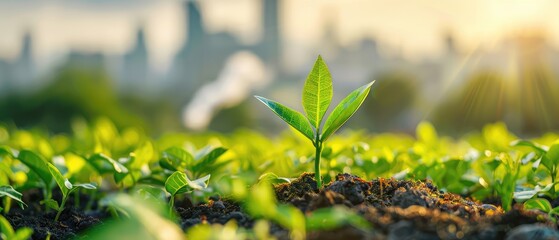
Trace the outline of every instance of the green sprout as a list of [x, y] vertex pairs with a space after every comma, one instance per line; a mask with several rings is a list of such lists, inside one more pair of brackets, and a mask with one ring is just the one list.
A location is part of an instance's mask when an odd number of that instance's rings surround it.
[[88, 184], [73, 184], [67, 179], [65, 179], [58, 169], [54, 165], [50, 163], [45, 163], [48, 165], [48, 169], [58, 186], [61, 191], [62, 195], [62, 200], [60, 206], [55, 200], [51, 199], [47, 199], [45, 202], [48, 206], [58, 211], [56, 215], [55, 220], [57, 222], [64, 208], [70, 194], [74, 191], [80, 188], [91, 189], [97, 189], [93, 184], [86, 183]]
[[368, 94], [374, 81], [363, 86], [353, 91], [337, 105], [328, 117], [324, 125], [321, 127], [323, 118], [331, 102], [333, 94], [332, 79], [327, 66], [319, 55], [312, 69], [307, 78], [303, 89], [302, 100], [302, 104], [306, 114], [306, 117], [302, 114], [277, 102], [258, 96], [254, 96], [271, 109], [277, 115], [287, 123], [311, 140], [316, 150], [315, 155], [315, 171], [317, 186], [320, 189], [322, 185], [320, 173], [320, 158], [323, 147], [323, 143], [351, 117], [361, 105]]
[[171, 195], [169, 205], [171, 212], [174, 207], [175, 195], [183, 193], [188, 193], [197, 190], [202, 190], [208, 187], [208, 183], [211, 175], [207, 175], [199, 179], [191, 180], [188, 177], [185, 173], [180, 171], [176, 171], [168, 177], [165, 183], [165, 188]]

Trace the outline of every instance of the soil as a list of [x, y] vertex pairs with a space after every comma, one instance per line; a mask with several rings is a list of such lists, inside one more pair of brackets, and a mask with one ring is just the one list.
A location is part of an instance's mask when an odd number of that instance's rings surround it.
[[[368, 181], [349, 174], [340, 174], [320, 191], [315, 187], [314, 174], [305, 173], [292, 182], [276, 185], [275, 192], [279, 202], [293, 205], [308, 215], [317, 209], [331, 207], [335, 205], [344, 205], [356, 212], [369, 222], [372, 228], [364, 230], [349, 225], [326, 231], [316, 231], [308, 233], [308, 239], [493, 239], [559, 239], [559, 233], [555, 219], [551, 219], [547, 214], [535, 210], [525, 211], [520, 204], [514, 205], [512, 210], [505, 213], [501, 207], [477, 201], [454, 194], [442, 192], [429, 181], [400, 180], [380, 178]], [[36, 229], [32, 239], [45, 239], [47, 231], [51, 233], [51, 239], [68, 239], [77, 236], [80, 232], [93, 225], [101, 223], [108, 215], [103, 213], [81, 213], [72, 209], [63, 212], [60, 223], [54, 223], [54, 212], [45, 214], [34, 211], [30, 207], [24, 211], [13, 209], [6, 217], [16, 227], [27, 226]], [[180, 221], [180, 226], [185, 230], [197, 224], [212, 223], [224, 224], [228, 221], [234, 219], [240, 227], [252, 228], [255, 221], [243, 209], [242, 204], [229, 200], [216, 197], [205, 203], [194, 206], [188, 201], [177, 201], [176, 208]], [[288, 239], [288, 231], [273, 223], [270, 228], [271, 233], [279, 239]]]

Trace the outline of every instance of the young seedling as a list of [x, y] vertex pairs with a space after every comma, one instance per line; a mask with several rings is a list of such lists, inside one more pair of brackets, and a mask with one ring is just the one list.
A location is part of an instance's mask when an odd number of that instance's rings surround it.
[[65, 179], [58, 169], [50, 163], [46, 163], [48, 164], [48, 169], [61, 191], [63, 196], [60, 206], [55, 200], [51, 199], [46, 200], [45, 203], [46, 204], [56, 210], [58, 210], [54, 221], [58, 221], [60, 215], [64, 209], [67, 200], [70, 194], [74, 191], [79, 188], [92, 189], [97, 189], [93, 184], [73, 184], [67, 179]]
[[168, 177], [165, 183], [165, 188], [171, 195], [169, 205], [170, 209], [172, 210], [174, 206], [174, 201], [175, 195], [182, 193], [186, 193], [191, 192], [195, 190], [202, 190], [207, 188], [209, 179], [211, 175], [207, 175], [201, 178], [194, 180], [190, 180], [185, 173], [180, 171], [176, 171]]
[[321, 127], [323, 118], [331, 102], [333, 94], [332, 80], [327, 66], [319, 55], [313, 67], [307, 78], [303, 89], [302, 100], [302, 104], [306, 113], [306, 117], [302, 114], [277, 102], [258, 96], [254, 96], [263, 103], [287, 123], [300, 132], [310, 140], [315, 148], [315, 173], [318, 189], [322, 187], [320, 172], [320, 158], [323, 147], [323, 143], [351, 117], [361, 105], [368, 94], [374, 81], [363, 86], [353, 91], [338, 104], [327, 119], [324, 125]]
[[159, 165], [166, 170], [188, 172], [190, 177], [194, 178], [198, 178], [215, 172], [229, 164], [233, 160], [217, 161], [219, 157], [223, 155], [228, 149], [221, 147], [214, 148], [210, 146], [207, 146], [196, 152], [194, 155], [180, 147], [172, 147], [167, 149], [162, 152], [162, 157], [159, 161]]

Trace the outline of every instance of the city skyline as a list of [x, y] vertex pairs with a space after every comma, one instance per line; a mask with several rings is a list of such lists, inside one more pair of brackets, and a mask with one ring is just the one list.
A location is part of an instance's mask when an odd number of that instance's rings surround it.
[[[550, 13], [550, 9], [559, 4], [549, 1], [494, 1], [490, 4], [480, 1], [458, 2], [451, 4], [434, 0], [408, 2], [393, 1], [390, 5], [380, 1], [363, 2], [359, 1], [343, 4], [333, 1], [310, 1], [304, 4], [299, 4], [292, 1], [281, 1], [280, 18], [282, 29], [281, 37], [286, 44], [285, 55], [294, 56], [286, 64], [292, 68], [311, 60], [316, 51], [314, 47], [320, 41], [329, 22], [333, 22], [340, 44], [346, 47], [358, 43], [362, 38], [373, 37], [383, 44], [400, 49], [403, 56], [415, 60], [438, 55], [444, 51], [444, 44], [439, 37], [447, 31], [452, 32], [459, 48], [469, 52], [481, 47], [488, 48], [497, 46], [503, 38], [527, 29], [536, 28], [546, 32], [550, 45], [559, 46], [559, 16]], [[5, 35], [0, 41], [0, 59], [15, 59], [21, 46], [21, 38], [28, 30], [35, 39], [34, 54], [40, 72], [63, 60], [71, 50], [100, 52], [108, 56], [122, 55], [133, 47], [136, 28], [142, 24], [145, 28], [150, 66], [157, 72], [165, 72], [170, 69], [174, 56], [185, 40], [183, 13], [179, 1], [142, 1], [137, 4], [125, 1], [119, 3], [79, 1], [75, 2], [59, 1], [52, 3], [36, 3], [30, 0], [19, 4], [0, 0], [1, 30]], [[230, 32], [240, 41], [246, 44], [252, 44], [259, 41], [263, 34], [259, 1], [251, 0], [234, 1], [235, 5], [225, 1], [214, 0], [201, 3], [207, 32]], [[103, 27], [110, 24], [111, 28]], [[369, 14], [363, 12], [370, 10]]]
[[[189, 127], [188, 118], [199, 129], [203, 129], [209, 125], [213, 116], [223, 109], [243, 104], [252, 93], [258, 92], [286, 100], [287, 105], [296, 106], [300, 100], [297, 87], [304, 79], [312, 64], [312, 59], [321, 54], [330, 67], [337, 92], [348, 91], [373, 79], [393, 73], [410, 74], [407, 80], [416, 85], [414, 90], [419, 96], [410, 109], [403, 109], [400, 125], [405, 129], [413, 128], [417, 122], [430, 118], [433, 111], [443, 102], [449, 99], [460, 89], [464, 89], [475, 74], [489, 70], [503, 75], [513, 86], [523, 82], [532, 82], [518, 75], [532, 67], [550, 68], [552, 74], [559, 75], [559, 55], [559, 48], [553, 44], [553, 35], [544, 25], [524, 29], [520, 27], [504, 36], [493, 47], [481, 46], [469, 50], [460, 37], [463, 33], [447, 28], [435, 28], [430, 34], [430, 38], [436, 38], [437, 51], [430, 50], [431, 54], [412, 58], [404, 46], [388, 41], [385, 35], [363, 35], [354, 42], [348, 42], [340, 23], [344, 21], [344, 11], [333, 7], [332, 0], [315, 11], [323, 21], [315, 31], [321, 34], [318, 42], [311, 46], [297, 45], [305, 41], [294, 43], [286, 33], [285, 9], [290, 7], [287, 1], [275, 0], [251, 0], [259, 9], [259, 37], [254, 41], [247, 41], [232, 31], [212, 29], [211, 12], [207, 4], [197, 1], [180, 1], [180, 18], [173, 26], [182, 26], [180, 47], [173, 53], [170, 65], [164, 72], [154, 66], [153, 40], [150, 36], [149, 19], [137, 20], [132, 27], [132, 43], [121, 53], [108, 54], [104, 51], [86, 48], [70, 48], [67, 54], [47, 70], [41, 70], [40, 61], [36, 55], [38, 38], [32, 28], [27, 30], [20, 40], [22, 44], [15, 59], [0, 58], [0, 93], [18, 94], [32, 91], [48, 84], [50, 71], [70, 66], [84, 67], [107, 73], [112, 86], [118, 96], [133, 96], [145, 99], [169, 101], [182, 108], [184, 125]], [[250, 103], [248, 108], [259, 108]], [[333, 99], [338, 100], [341, 96], [335, 95]], [[267, 122], [273, 119], [260, 119]]]

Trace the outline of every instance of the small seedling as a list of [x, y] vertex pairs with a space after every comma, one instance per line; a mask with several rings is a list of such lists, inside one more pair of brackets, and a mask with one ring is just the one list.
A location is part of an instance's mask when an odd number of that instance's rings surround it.
[[191, 192], [195, 190], [202, 190], [207, 188], [209, 179], [211, 175], [207, 175], [201, 178], [194, 180], [190, 180], [185, 173], [180, 171], [176, 171], [168, 177], [165, 183], [165, 188], [171, 195], [169, 206], [172, 211], [174, 204], [174, 199], [176, 194]]
[[163, 150], [162, 157], [159, 161], [159, 165], [166, 170], [188, 172], [192, 178], [199, 178], [206, 175], [211, 174], [224, 167], [233, 160], [217, 161], [219, 157], [223, 155], [228, 149], [221, 147], [214, 148], [210, 146], [207, 146], [198, 151], [194, 155], [180, 147], [173, 147]]
[[531, 199], [525, 202], [523, 207], [527, 210], [539, 210], [543, 212], [548, 214], [548, 215], [552, 220], [556, 222], [558, 220], [556, 219], [559, 215], [559, 207], [557, 207], [553, 208], [551, 204], [547, 199], [541, 198], [534, 198], [536, 199]]
[[323, 143], [351, 117], [361, 105], [368, 94], [374, 81], [363, 86], [353, 91], [338, 104], [327, 119], [323, 127], [322, 125], [323, 118], [331, 102], [333, 94], [332, 80], [327, 66], [319, 55], [313, 67], [307, 78], [303, 89], [302, 100], [302, 104], [306, 113], [306, 117], [302, 114], [277, 102], [258, 96], [254, 96], [267, 106], [276, 114], [286, 122], [311, 140], [316, 150], [315, 155], [315, 172], [318, 189], [322, 187], [320, 172], [320, 158], [323, 147]]
[[48, 199], [44, 201], [48, 206], [58, 211], [54, 221], [58, 221], [60, 215], [64, 209], [67, 200], [70, 194], [74, 191], [79, 188], [92, 189], [97, 189], [93, 184], [73, 184], [67, 179], [65, 179], [58, 169], [50, 163], [46, 163], [48, 164], [48, 169], [57, 184], [63, 195], [62, 200], [60, 206], [56, 201], [52, 199]]

